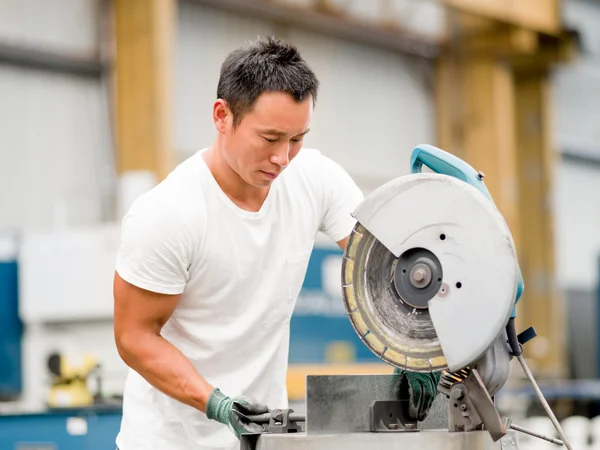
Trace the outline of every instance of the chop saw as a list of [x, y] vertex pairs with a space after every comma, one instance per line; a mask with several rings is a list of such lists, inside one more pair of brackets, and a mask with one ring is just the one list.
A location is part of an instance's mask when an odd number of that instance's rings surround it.
[[[430, 145], [421, 145], [412, 150], [410, 174], [390, 181], [369, 194], [353, 213], [356, 223], [345, 248], [341, 273], [342, 296], [350, 322], [363, 343], [382, 360], [404, 372], [441, 372], [437, 398], [427, 420], [420, 424], [408, 417], [405, 399], [399, 398], [394, 390], [393, 375], [339, 376], [307, 376], [306, 414], [298, 414], [288, 409], [274, 411], [254, 420], [265, 424], [265, 435], [243, 436], [242, 449], [315, 449], [394, 448], [468, 449], [517, 448], [516, 431], [523, 432], [571, 449], [557, 419], [545, 400], [522, 355], [522, 345], [535, 336], [533, 327], [518, 335], [515, 329], [516, 305], [523, 293], [524, 285], [511, 232], [485, 186], [483, 174], [453, 155]], [[511, 358], [517, 358], [560, 437], [542, 436], [522, 428], [501, 416], [495, 406], [494, 396], [507, 382]], [[423, 173], [423, 165], [431, 169]]]

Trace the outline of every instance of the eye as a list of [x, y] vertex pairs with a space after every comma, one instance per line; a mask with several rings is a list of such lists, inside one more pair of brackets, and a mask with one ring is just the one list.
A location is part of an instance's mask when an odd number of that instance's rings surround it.
[[303, 138], [304, 137], [299, 137], [301, 138], [297, 138], [291, 139], [292, 142], [297, 143], [302, 142]]
[[276, 142], [278, 140], [277, 138], [273, 139], [268, 138], [263, 136], [263, 140], [264, 138], [267, 142], [272, 143]]

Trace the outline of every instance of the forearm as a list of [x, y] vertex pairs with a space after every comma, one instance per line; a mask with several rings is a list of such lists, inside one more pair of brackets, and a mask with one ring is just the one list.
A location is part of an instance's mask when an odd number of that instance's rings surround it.
[[156, 388], [167, 395], [183, 403], [205, 412], [208, 398], [213, 388], [201, 375], [182, 352], [161, 336], [150, 332], [142, 335], [137, 334], [133, 336], [121, 338], [118, 346], [120, 355], [126, 364], [137, 372]]

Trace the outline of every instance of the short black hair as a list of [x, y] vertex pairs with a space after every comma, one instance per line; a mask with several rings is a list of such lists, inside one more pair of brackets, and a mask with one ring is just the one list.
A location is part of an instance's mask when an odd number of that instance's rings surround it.
[[269, 36], [265, 41], [258, 40], [250, 43], [247, 47], [242, 47], [231, 52], [224, 61], [221, 68], [217, 91], [217, 98], [225, 100], [233, 114], [234, 126], [238, 124], [243, 116], [252, 109], [259, 95], [265, 92], [287, 92], [298, 102], [302, 101], [310, 95], [314, 104], [316, 100], [319, 82], [315, 74], [304, 60], [295, 46]]

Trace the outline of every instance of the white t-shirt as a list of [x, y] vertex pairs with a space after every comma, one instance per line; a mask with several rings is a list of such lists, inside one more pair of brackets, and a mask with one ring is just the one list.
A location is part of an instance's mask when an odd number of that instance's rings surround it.
[[[186, 355], [202, 376], [228, 396], [248, 395], [272, 408], [287, 408], [286, 374], [288, 359], [290, 317], [303, 282], [317, 232], [322, 231], [335, 242], [349, 235], [355, 222], [350, 214], [363, 199], [362, 192], [340, 166], [316, 150], [304, 148], [274, 182], [260, 211], [251, 213], [236, 206], [219, 187], [204, 161], [201, 151], [180, 164], [162, 183], [136, 200], [122, 222], [122, 235], [115, 269], [123, 279], [143, 289], [166, 294], [182, 294], [181, 299], [161, 334]], [[204, 413], [170, 398], [153, 387], [131, 369], [125, 385], [122, 425], [116, 442], [120, 450], [186, 450], [239, 449], [239, 441], [227, 427], [206, 417]]]

